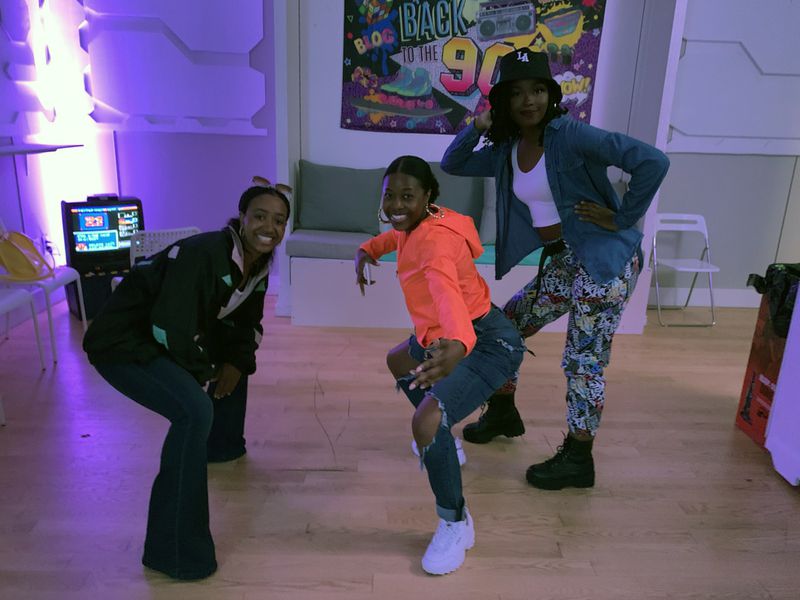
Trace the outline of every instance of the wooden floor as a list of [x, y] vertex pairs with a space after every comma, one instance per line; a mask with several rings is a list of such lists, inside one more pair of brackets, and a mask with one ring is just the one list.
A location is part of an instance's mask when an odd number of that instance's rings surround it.
[[294, 328], [287, 320], [266, 316], [264, 343], [258, 355], [259, 370], [251, 382], [247, 432], [249, 455], [236, 463], [210, 466], [211, 516], [220, 567], [215, 576], [198, 583], [177, 583], [140, 565], [149, 491], [167, 422], [114, 392], [89, 366], [80, 350], [80, 327], [61, 304], [57, 312], [60, 364], [40, 374], [29, 323], [16, 328], [0, 347], [0, 385], [9, 424], [0, 430], [0, 596], [3, 600], [185, 598], [196, 600], [285, 598], [353, 600], [394, 598], [643, 600], [653, 598], [800, 599], [800, 493], [772, 470], [769, 455], [733, 426], [755, 320], [754, 310], [722, 310], [713, 329], [664, 329], [651, 324], [643, 336], [618, 336], [608, 377], [608, 401], [595, 452], [599, 480], [593, 490], [537, 491], [524, 482], [525, 467], [552, 454], [564, 431], [563, 381], [559, 365], [563, 334], [542, 334], [528, 342], [538, 355], [524, 360], [519, 404], [528, 429], [525, 437], [478, 447], [466, 444], [465, 494], [476, 523], [477, 544], [458, 573], [439, 578], [424, 575], [418, 563], [436, 523], [431, 492], [410, 451], [410, 405], [395, 392], [384, 366], [385, 351], [406, 336], [402, 330]]

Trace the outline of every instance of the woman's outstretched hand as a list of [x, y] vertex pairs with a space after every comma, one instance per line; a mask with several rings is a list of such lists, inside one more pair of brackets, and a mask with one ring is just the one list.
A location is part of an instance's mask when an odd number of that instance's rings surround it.
[[364, 250], [359, 248], [356, 253], [355, 262], [356, 282], [360, 289], [361, 295], [365, 296], [365, 285], [371, 285], [376, 282], [367, 279], [364, 272], [365, 270], [365, 264], [369, 263], [374, 266], [379, 266], [379, 263], [374, 259]]
[[431, 356], [410, 373], [415, 376], [415, 380], [409, 385], [410, 389], [420, 388], [425, 389], [431, 387], [434, 383], [450, 374], [466, 354], [466, 348], [461, 341], [440, 338], [427, 348], [427, 352]]
[[590, 222], [611, 231], [617, 231], [618, 227], [614, 221], [615, 212], [604, 206], [588, 201], [581, 201], [576, 205], [574, 210], [580, 220]]

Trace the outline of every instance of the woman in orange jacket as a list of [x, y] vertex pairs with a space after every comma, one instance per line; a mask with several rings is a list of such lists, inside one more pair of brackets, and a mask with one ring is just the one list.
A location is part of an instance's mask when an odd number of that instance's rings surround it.
[[384, 172], [382, 205], [383, 219], [393, 227], [361, 245], [355, 259], [357, 282], [363, 294], [365, 285], [370, 284], [364, 273], [366, 263], [377, 264], [378, 257], [397, 250], [397, 274], [415, 330], [412, 336], [389, 352], [387, 363], [398, 384], [415, 406], [412, 430], [435, 497], [439, 525], [422, 559], [422, 568], [430, 574], [446, 574], [462, 566], [466, 552], [474, 543], [474, 526], [463, 497], [460, 467], [451, 427], [479, 407], [508, 376], [517, 372], [524, 353], [524, 344], [514, 325], [491, 303], [488, 286], [476, 270], [473, 260], [483, 252], [473, 221], [468, 217], [434, 204], [439, 192], [439, 186], [427, 162], [415, 156], [403, 156], [394, 160]]

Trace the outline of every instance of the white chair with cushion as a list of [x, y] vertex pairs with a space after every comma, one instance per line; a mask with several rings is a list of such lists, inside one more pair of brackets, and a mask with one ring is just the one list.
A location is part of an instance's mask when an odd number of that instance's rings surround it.
[[50, 293], [61, 287], [66, 287], [69, 283], [74, 283], [77, 289], [81, 318], [84, 333], [88, 330], [87, 321], [80, 278], [80, 274], [74, 269], [68, 266], [61, 266], [55, 268], [52, 276], [45, 279], [29, 282], [25, 284], [42, 290], [44, 295], [48, 319], [48, 324], [53, 361], [55, 364], [57, 361], [57, 354], [52, 312]]
[[[704, 217], [698, 214], [676, 213], [662, 213], [656, 215], [656, 221], [652, 244], [651, 263], [654, 269], [654, 279], [659, 323], [663, 326], [684, 327], [709, 327], [715, 325], [715, 313], [712, 274], [719, 271], [719, 267], [712, 263], [707, 229]], [[662, 317], [662, 310], [675, 308], [682, 309], [688, 307], [697, 278], [700, 273], [706, 273], [708, 277], [708, 283], [710, 302], [711, 320], [707, 323], [665, 323]], [[659, 234], [664, 232], [693, 233], [702, 236], [703, 248], [699, 258], [687, 258], [681, 257], [667, 258], [659, 257], [657, 243]], [[660, 268], [678, 272], [693, 273], [692, 283], [688, 293], [686, 301], [683, 306], [663, 306], [661, 301], [659, 273]]]
[[0, 222], [0, 230], [7, 245], [8, 257], [11, 261], [5, 264], [6, 268], [0, 275], [0, 281], [8, 286], [35, 288], [43, 292], [46, 306], [53, 362], [57, 363], [57, 355], [50, 294], [54, 291], [71, 283], [76, 285], [83, 328], [86, 333], [87, 325], [81, 282], [78, 271], [68, 266], [51, 266], [36, 248], [32, 240], [20, 232], [7, 232]]
[[[30, 309], [39, 356], [41, 369], [45, 371], [45, 362], [39, 332], [38, 321], [34, 304], [33, 297], [28, 291], [21, 289], [0, 289], [0, 314], [6, 315], [6, 319], [4, 338], [4, 344], [8, 340], [9, 322], [11, 312], [16, 309], [28, 305]], [[2, 401], [2, 395], [0, 395], [0, 426], [5, 426], [5, 416]]]

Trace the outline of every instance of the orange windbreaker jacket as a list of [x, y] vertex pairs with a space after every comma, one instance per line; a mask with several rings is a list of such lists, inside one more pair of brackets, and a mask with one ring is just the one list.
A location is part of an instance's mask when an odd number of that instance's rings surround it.
[[361, 246], [374, 260], [397, 249], [397, 273], [418, 341], [425, 348], [438, 338], [454, 339], [463, 342], [469, 355], [477, 341], [472, 321], [486, 314], [491, 305], [489, 288], [472, 261], [484, 252], [472, 219], [446, 208], [441, 208], [442, 218], [428, 217], [409, 233], [390, 230], [370, 239]]

